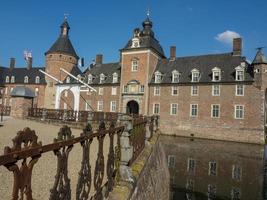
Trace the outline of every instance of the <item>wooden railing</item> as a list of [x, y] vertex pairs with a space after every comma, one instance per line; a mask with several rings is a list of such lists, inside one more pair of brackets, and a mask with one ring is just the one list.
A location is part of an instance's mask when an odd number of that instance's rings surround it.
[[[79, 172], [77, 172], [78, 180], [76, 188], [76, 200], [97, 199], [104, 199], [112, 189], [115, 177], [118, 171], [120, 156], [120, 137], [124, 128], [123, 126], [115, 127], [113, 123], [107, 131], [104, 122], [101, 121], [98, 132], [92, 132], [90, 125], [85, 128], [79, 137], [74, 137], [72, 134], [71, 129], [67, 126], [62, 127], [53, 143], [45, 145], [38, 141], [37, 140], [38, 138], [34, 130], [27, 128], [18, 132], [16, 137], [13, 138], [13, 147], [5, 147], [4, 154], [0, 156], [0, 166], [4, 166], [14, 174], [14, 179], [12, 200], [24, 199], [25, 196], [27, 200], [33, 200], [31, 182], [32, 184], [32, 171], [35, 164], [42, 158], [42, 154], [49, 152], [54, 152], [54, 154], [57, 158], [57, 170], [55, 174], [55, 181], [50, 191], [50, 200], [71, 200], [71, 193], [70, 180], [68, 174], [68, 158], [72, 148], [80, 143], [82, 150], [82, 154], [81, 167]], [[95, 161], [95, 166], [94, 175], [92, 175], [89, 153], [90, 151], [90, 146], [93, 140], [98, 140], [98, 147], [97, 158]], [[107, 164], [104, 163], [104, 156], [103, 152], [104, 140], [105, 137], [109, 137], [109, 143], [107, 159]], [[107, 182], [103, 183], [105, 171], [106, 171]], [[93, 190], [90, 185], [95, 185]], [[115, 139], [115, 134], [117, 137], [116, 142]], [[47, 163], [47, 167], [49, 167], [49, 163]], [[28, 158], [31, 161], [27, 162]]]

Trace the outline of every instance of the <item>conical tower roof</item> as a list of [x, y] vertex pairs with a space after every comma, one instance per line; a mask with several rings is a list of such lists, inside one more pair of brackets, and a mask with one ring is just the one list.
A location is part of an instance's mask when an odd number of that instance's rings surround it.
[[258, 48], [258, 50], [254, 59], [252, 63], [253, 64], [267, 64], [267, 60], [262, 50], [262, 48]]

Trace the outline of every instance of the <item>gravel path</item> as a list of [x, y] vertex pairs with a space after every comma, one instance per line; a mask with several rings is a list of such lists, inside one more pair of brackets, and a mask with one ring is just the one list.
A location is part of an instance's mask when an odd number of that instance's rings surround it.
[[[4, 146], [8, 146], [12, 147], [12, 140], [15, 136], [17, 131], [21, 130], [26, 127], [29, 127], [35, 131], [38, 137], [38, 141], [42, 141], [43, 145], [47, 144], [52, 143], [54, 138], [56, 137], [60, 127], [58, 126], [44, 124], [27, 120], [9, 119], [4, 124], [4, 126], [0, 127], [0, 155], [2, 155], [4, 150]], [[34, 166], [32, 178], [32, 184], [33, 198], [36, 200], [40, 200], [49, 199], [50, 190], [53, 186], [54, 180], [56, 173], [57, 162], [57, 158], [52, 152], [48, 152], [43, 154], [35, 166]], [[78, 177], [78, 173], [80, 169], [81, 165], [82, 149], [80, 144], [76, 144], [70, 153], [68, 170], [69, 172], [69, 178], [71, 179], [71, 183], [72, 199], [75, 199], [76, 187]], [[6, 200], [11, 199], [13, 183], [13, 174], [7, 170], [4, 166], [0, 166], [0, 200]], [[90, 152], [90, 160], [92, 172], [92, 178], [95, 166], [95, 162], [97, 157], [98, 147], [98, 143], [97, 139], [94, 139], [91, 145]], [[109, 144], [109, 140], [106, 135], [104, 143], [104, 150], [105, 164], [107, 163], [107, 159]], [[72, 132], [75, 137], [80, 135], [82, 131], [77, 129], [72, 129]], [[91, 190], [94, 188], [92, 183]], [[106, 175], [106, 168], [105, 173]]]

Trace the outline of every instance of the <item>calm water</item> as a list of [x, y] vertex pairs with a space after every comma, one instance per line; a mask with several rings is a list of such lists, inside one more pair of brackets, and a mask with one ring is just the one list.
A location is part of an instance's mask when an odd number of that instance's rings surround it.
[[167, 157], [168, 164], [171, 176], [172, 194], [174, 200], [190, 200], [225, 199], [260, 200], [267, 199], [264, 193], [266, 188], [264, 168], [264, 146], [258, 145], [247, 144], [197, 139], [192, 140], [188, 138], [165, 136], [161, 136], [160, 140], [164, 147]]

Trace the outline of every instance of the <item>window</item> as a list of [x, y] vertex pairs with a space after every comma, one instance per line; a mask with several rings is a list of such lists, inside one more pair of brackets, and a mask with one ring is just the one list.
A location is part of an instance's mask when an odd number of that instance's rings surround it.
[[195, 172], [196, 162], [194, 159], [190, 158], [188, 158], [187, 169], [187, 171], [193, 173], [191, 172]]
[[220, 116], [220, 105], [212, 105], [211, 110], [211, 117], [214, 118], [219, 118]]
[[154, 96], [159, 96], [160, 94], [160, 88], [161, 87], [157, 86], [155, 87], [154, 88]]
[[192, 117], [196, 117], [198, 114], [198, 105], [196, 104], [191, 104], [190, 107], [190, 116]]
[[6, 76], [6, 81], [4, 82], [9, 83], [9, 76]]
[[70, 83], [70, 78], [69, 75], [66, 79], [66, 83]]
[[174, 83], [178, 83], [179, 81], [180, 75], [178, 71], [174, 70], [172, 73], [172, 82]]
[[13, 90], [13, 87], [10, 88], [10, 94]]
[[244, 67], [239, 66], [235, 68], [236, 72], [236, 81], [244, 81]]
[[38, 96], [39, 92], [39, 88], [35, 88], [35, 95]]
[[8, 88], [6, 86], [5, 90], [5, 94], [8, 94]]
[[93, 78], [91, 74], [89, 74], [88, 77], [88, 84], [92, 84]]
[[173, 96], [177, 96], [178, 94], [178, 87], [176, 86], [172, 86], [172, 94]]
[[173, 168], [175, 167], [175, 156], [173, 155], [169, 155], [168, 158], [168, 167]]
[[186, 185], [186, 189], [189, 190], [193, 191], [194, 189], [194, 180], [191, 179], [187, 179]]
[[232, 188], [231, 193], [231, 200], [240, 200], [241, 198], [241, 190], [238, 188]]
[[215, 199], [216, 195], [216, 186], [211, 184], [209, 184], [208, 187], [208, 192], [207, 193], [208, 199]]
[[140, 88], [140, 92], [143, 93], [144, 93], [144, 85], [141, 85]]
[[116, 101], [111, 101], [110, 104], [110, 112], [116, 112]]
[[162, 74], [158, 71], [156, 71], [155, 74], [155, 83], [161, 83], [162, 78]]
[[220, 85], [212, 85], [212, 96], [220, 96]]
[[38, 76], [36, 76], [35, 81], [36, 84], [39, 84], [40, 82], [40, 77]]
[[199, 82], [200, 76], [200, 74], [198, 70], [196, 69], [194, 69], [191, 71], [192, 77], [191, 81], [194, 82]]
[[192, 87], [191, 85], [191, 95], [194, 96], [198, 96], [198, 86], [197, 85], [193, 85]]
[[11, 83], [15, 83], [15, 77], [13, 76], [11, 76]]
[[112, 95], [117, 95], [117, 87], [112, 87], [111, 94]]
[[155, 103], [154, 106], [153, 110], [153, 114], [159, 114], [160, 112], [160, 104], [159, 103]]
[[221, 79], [221, 70], [218, 68], [216, 67], [212, 69], [212, 81], [220, 81]]
[[97, 94], [102, 95], [103, 95], [104, 91], [104, 88], [100, 87], [99, 89], [99, 93]]
[[118, 74], [117, 73], [113, 73], [113, 83], [117, 83], [118, 81]]
[[242, 105], [235, 105], [235, 119], [243, 119], [244, 117], [244, 106]]
[[209, 161], [209, 175], [214, 176], [218, 175], [217, 174], [217, 163], [215, 161], [211, 161], [210, 163]]
[[103, 101], [98, 101], [97, 108], [98, 111], [103, 111]]
[[132, 61], [132, 71], [137, 71], [138, 69], [138, 61], [139, 60], [135, 59], [133, 60]]
[[237, 165], [233, 165], [232, 168], [232, 179], [234, 179], [240, 181], [242, 176], [242, 170], [241, 166]]
[[236, 85], [236, 96], [244, 96], [244, 85]]
[[24, 83], [28, 83], [29, 79], [28, 76], [25, 76], [24, 79]]
[[91, 100], [86, 100], [85, 105], [85, 110], [88, 111], [92, 111], [91, 104]]
[[104, 83], [105, 79], [105, 75], [103, 74], [104, 73], [100, 74], [100, 84]]
[[128, 86], [126, 86], [128, 85], [124, 86], [124, 93], [128, 93]]
[[136, 48], [140, 46], [140, 42], [138, 38], [135, 36], [132, 40], [132, 48]]
[[170, 109], [170, 114], [173, 115], [177, 115], [178, 109], [178, 104], [176, 103], [172, 103]]

